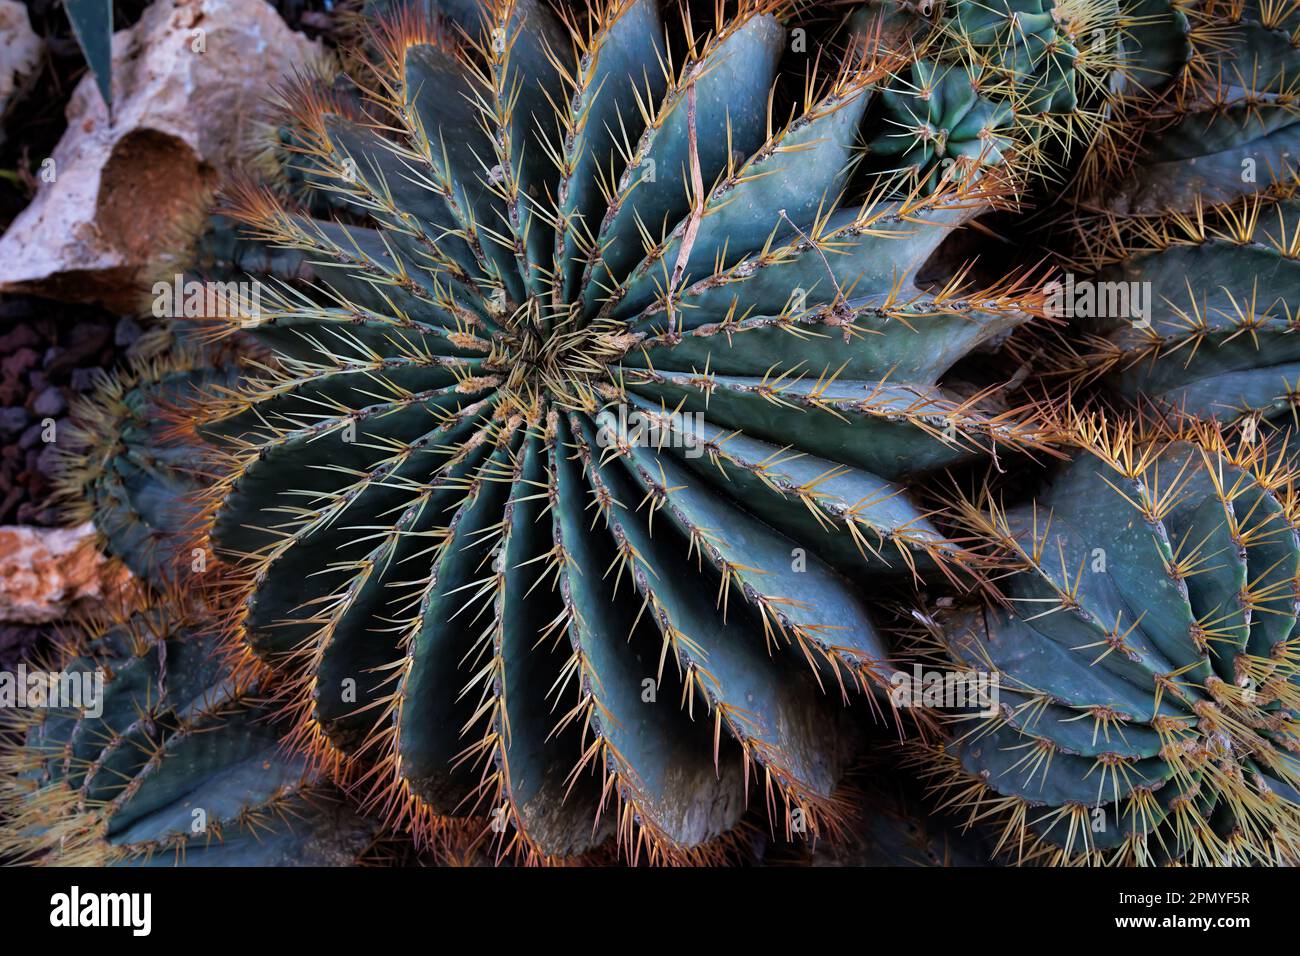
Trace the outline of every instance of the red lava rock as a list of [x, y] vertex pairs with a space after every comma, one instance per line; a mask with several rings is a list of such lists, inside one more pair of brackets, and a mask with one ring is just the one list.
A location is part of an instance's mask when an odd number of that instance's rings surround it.
[[57, 620], [72, 612], [91, 609], [124, 593], [134, 585], [129, 572], [118, 562], [108, 561], [96, 548], [93, 526], [88, 523], [80, 527], [43, 529], [19, 526], [0, 527], [0, 622], [39, 624]]

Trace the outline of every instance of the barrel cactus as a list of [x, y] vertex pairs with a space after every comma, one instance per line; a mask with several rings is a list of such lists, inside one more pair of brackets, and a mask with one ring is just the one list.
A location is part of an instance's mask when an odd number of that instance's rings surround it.
[[998, 164], [1008, 149], [1018, 154], [1019, 172], [1056, 172], [1074, 157], [1081, 156], [1104, 128], [1107, 85], [1122, 65], [1121, 40], [1131, 26], [1122, 4], [1071, 0], [997, 0], [975, 3], [952, 0], [879, 0], [857, 7], [849, 17], [850, 45], [886, 43], [896, 48], [915, 47], [922, 54], [895, 78], [883, 99], [885, 124], [866, 141], [867, 153], [881, 169], [893, 164], [922, 179], [928, 189], [958, 159]]
[[1000, 706], [990, 718], [954, 711], [954, 738], [947, 746], [921, 747], [916, 762], [946, 807], [966, 811], [971, 823], [1002, 822], [998, 850], [1013, 861], [1057, 864], [1294, 865], [1300, 846], [1300, 765], [1295, 756], [1299, 681], [1296, 665], [1300, 572], [1294, 465], [1271, 456], [1265, 443], [1231, 443], [1210, 425], [1164, 437], [1140, 436], [1132, 423], [1109, 427], [1103, 419], [1078, 416], [1073, 425], [1079, 452], [1033, 501], [1007, 508], [992, 494], [966, 512], [971, 527], [995, 545], [1008, 565], [1007, 604], [919, 615], [938, 660], [955, 669], [997, 676]]
[[202, 619], [177, 616], [178, 599], [130, 611], [122, 610], [76, 630], [47, 665], [31, 664], [28, 685], [42, 687], [42, 699], [4, 710], [0, 738], [0, 855], [13, 862], [46, 865], [351, 866], [382, 850], [377, 826], [359, 816], [338, 791], [302, 758], [286, 755], [257, 688], [236, 680], [221, 657], [216, 629]]
[[883, 97], [889, 121], [898, 128], [884, 134], [869, 147], [871, 156], [883, 159], [898, 156], [902, 167], [920, 179], [925, 190], [930, 192], [937, 187], [946, 169], [960, 157], [976, 163], [1001, 164], [1004, 152], [1017, 147], [1010, 131], [1013, 107], [1007, 102], [996, 103], [978, 95], [979, 81], [972, 67], [920, 60], [913, 66], [909, 89], [887, 91]]
[[1058, 244], [1064, 272], [1048, 307], [1071, 326], [1044, 350], [1056, 356], [1054, 388], [1064, 379], [1081, 395], [1168, 416], [1236, 423], [1249, 435], [1289, 430], [1296, 373], [1291, 347], [1297, 242], [1295, 76], [1300, 63], [1291, 38], [1300, 21], [1289, 5], [1145, 0], [1131, 9], [1134, 22], [1122, 38], [1124, 69], [1110, 100], [1103, 147], [1090, 152]]
[[231, 357], [176, 348], [163, 357], [135, 361], [115, 374], [101, 376], [90, 391], [73, 403], [70, 432], [56, 439], [59, 459], [57, 497], [70, 524], [93, 521], [102, 550], [125, 563], [135, 576], [164, 591], [176, 585], [190, 572], [204, 569], [206, 555], [190, 546], [198, 536], [201, 508], [196, 494], [205, 482], [196, 448], [185, 440], [181, 411], [218, 386], [234, 384], [235, 368]]
[[1295, 107], [1297, 70], [1300, 60], [1293, 38], [1300, 16], [1292, 5], [1244, 0], [1199, 0], [1189, 3], [1166, 0], [1144, 0], [1132, 6], [1129, 26], [1121, 38], [1121, 79], [1114, 85], [1103, 130], [1104, 147], [1091, 152], [1082, 182], [1081, 206], [1128, 216], [1160, 216], [1171, 211], [1188, 213], [1197, 206], [1226, 203], [1290, 176], [1300, 142]]
[[[1295, 10], [1242, 0], [881, 0], [825, 5], [779, 0], [716, 4], [711, 21], [658, 0], [376, 0], [355, 53], [289, 81], [254, 178], [234, 182], [175, 282], [218, 282], [222, 291], [155, 330], [173, 349], [101, 382], [60, 437], [63, 500], [136, 575], [141, 602], [61, 643], [50, 669], [105, 678], [102, 710], [59, 706], [5, 717], [0, 741], [0, 855], [43, 863], [349, 864], [379, 860], [395, 826], [441, 862], [875, 864], [1295, 864], [1299, 859], [1300, 507], [1296, 502], [1293, 265], [1300, 245], [1292, 155]], [[1067, 224], [1066, 272], [1052, 285], [961, 258], [973, 235], [1026, 225], [1009, 216], [1025, 197], [1052, 205], [1035, 225]], [[948, 734], [894, 696], [918, 657], [937, 672], [997, 677], [993, 711], [941, 710]], [[925, 808], [881, 761], [881, 734], [861, 718], [927, 723], [907, 762], [939, 797]], [[917, 642], [898, 647], [898, 607], [915, 606]], [[978, 500], [953, 499], [953, 482], [988, 473]], [[1023, 405], [1013, 389], [1028, 376], [1045, 401]]]
[[1081, 385], [1095, 385], [1098, 394], [1131, 406], [1144, 404], [1163, 414], [1238, 424], [1246, 432], [1266, 434], [1292, 425], [1300, 367], [1294, 346], [1297, 317], [1292, 303], [1300, 302], [1300, 269], [1295, 262], [1300, 214], [1292, 184], [1264, 195], [1158, 222], [1134, 222], [1111, 218], [1081, 258], [1081, 266], [1062, 281], [1061, 313], [1073, 322], [1078, 333], [1063, 340], [1059, 353], [1059, 373]]
[[927, 194], [854, 170], [859, 142], [881, 131], [873, 100], [909, 60], [856, 47], [839, 62], [802, 60], [793, 89], [777, 81], [793, 11], [785, 3], [751, 0], [706, 26], [648, 0], [607, 1], [568, 18], [533, 0], [441, 4], [439, 19], [406, 8], [375, 23], [359, 77], [295, 82], [285, 94], [284, 161], [324, 204], [251, 182], [232, 189], [228, 211], [257, 241], [302, 254], [312, 280], [265, 287], [260, 311], [228, 320], [256, 353], [242, 381], [195, 406], [195, 430], [214, 447], [207, 504], [213, 549], [231, 566], [238, 600], [229, 635], [251, 666], [275, 675], [299, 743], [389, 819], [427, 837], [453, 817], [476, 817], [505, 851], [536, 862], [581, 856], [612, 836], [627, 858], [674, 862], [714, 859], [756, 788], [784, 836], [827, 834], [847, 812], [836, 786], [854, 747], [855, 710], [888, 709], [871, 691], [887, 683], [891, 654], [863, 592], [964, 574], [971, 556], [939, 528], [910, 485], [947, 465], [1042, 441], [1038, 428], [977, 385], [940, 382], [958, 359], [997, 340], [1041, 306], [1041, 294], [1019, 277], [982, 289], [915, 279], [948, 232], [1006, 193], [998, 164], [959, 164]]

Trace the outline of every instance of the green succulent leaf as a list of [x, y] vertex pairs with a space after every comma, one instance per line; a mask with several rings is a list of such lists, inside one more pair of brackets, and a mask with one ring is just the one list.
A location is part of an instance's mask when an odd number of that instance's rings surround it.
[[112, 37], [113, 33], [112, 0], [64, 0], [69, 20], [78, 43], [91, 69], [97, 87], [105, 104], [111, 109], [112, 101]]

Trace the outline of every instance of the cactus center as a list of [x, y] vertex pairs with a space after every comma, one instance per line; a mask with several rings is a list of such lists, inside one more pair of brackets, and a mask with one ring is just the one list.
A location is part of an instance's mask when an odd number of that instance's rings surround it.
[[590, 394], [593, 387], [609, 378], [609, 366], [616, 362], [634, 346], [639, 337], [629, 332], [625, 322], [599, 318], [588, 320], [575, 305], [555, 306], [540, 297], [531, 297], [509, 315], [505, 330], [494, 338], [494, 347], [487, 366], [505, 377], [505, 387], [511, 391], [574, 400]]

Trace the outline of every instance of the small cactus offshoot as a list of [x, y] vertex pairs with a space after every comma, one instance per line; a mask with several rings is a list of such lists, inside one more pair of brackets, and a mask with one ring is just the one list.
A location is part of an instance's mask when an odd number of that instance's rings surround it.
[[72, 407], [73, 427], [58, 447], [61, 461], [57, 494], [70, 524], [93, 521], [104, 551], [124, 562], [133, 574], [164, 591], [184, 579], [196, 563], [206, 564], [206, 556], [187, 547], [195, 538], [201, 511], [197, 493], [205, 482], [194, 444], [185, 442], [171, 423], [186, 407], [215, 386], [234, 384], [236, 370], [230, 362], [177, 349], [170, 356], [135, 362], [119, 374], [104, 376]]

